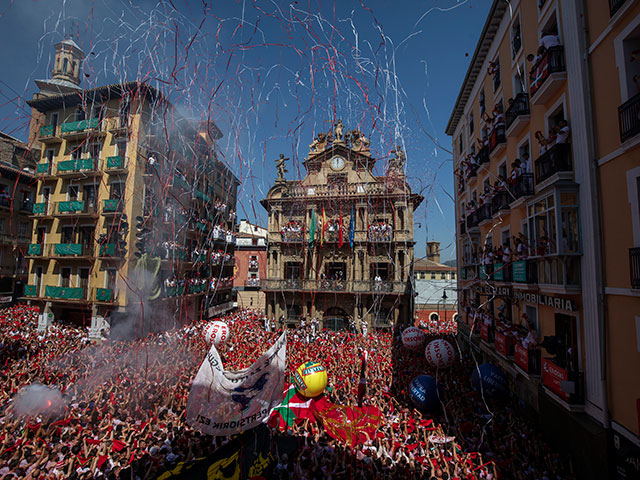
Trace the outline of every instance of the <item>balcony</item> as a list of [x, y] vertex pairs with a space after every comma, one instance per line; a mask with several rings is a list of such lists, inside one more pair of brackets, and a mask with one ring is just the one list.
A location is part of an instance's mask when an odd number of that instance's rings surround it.
[[493, 219], [492, 218], [492, 209], [490, 204], [489, 203], [485, 203], [478, 208], [477, 213], [477, 217], [476, 219], [478, 223], [479, 224], [485, 221]]
[[512, 282], [512, 266], [510, 263], [506, 264], [500, 263], [495, 263], [493, 266], [493, 280], [497, 282]]
[[53, 176], [52, 163], [53, 162], [43, 162], [36, 164], [36, 175], [45, 179], [56, 178]]
[[499, 215], [501, 211], [505, 211], [510, 210], [510, 205], [512, 198], [510, 192], [502, 190], [495, 193], [491, 200], [491, 208], [493, 216]]
[[382, 280], [378, 281], [372, 280], [357, 281], [337, 280], [320, 279], [316, 280], [290, 279], [270, 279], [263, 282], [266, 290], [283, 290], [321, 292], [350, 292], [376, 294], [386, 293], [393, 294], [405, 294], [407, 286], [406, 282]]
[[474, 228], [478, 227], [479, 222], [478, 218], [478, 214], [477, 210], [475, 211], [470, 213], [467, 218], [467, 226], [469, 230], [474, 229]]
[[94, 303], [105, 304], [113, 304], [117, 303], [117, 293], [113, 289], [105, 288], [94, 288], [92, 292], [92, 296], [91, 297]]
[[505, 124], [500, 124], [495, 127], [490, 134], [489, 139], [489, 147], [491, 155], [499, 155], [506, 149]]
[[525, 93], [519, 93], [515, 98], [513, 103], [508, 108], [505, 113], [506, 127], [506, 137], [516, 137], [526, 126], [530, 120], [530, 115], [529, 96]]
[[36, 285], [25, 285], [24, 294], [25, 297], [38, 297], [38, 290]]
[[533, 174], [529, 173], [525, 173], [517, 177], [514, 185], [512, 191], [513, 196], [512, 203], [521, 198], [529, 196], [534, 195], [534, 189]]
[[72, 122], [68, 122], [61, 124], [60, 129], [62, 137], [67, 140], [77, 140], [85, 137], [90, 134], [94, 135], [98, 134], [103, 135], [105, 134], [99, 130], [99, 119], [95, 118], [88, 120], [81, 120]]
[[302, 244], [304, 235], [302, 230], [284, 230], [284, 228], [281, 232], [281, 240], [283, 243], [296, 244]]
[[39, 244], [37, 243], [35, 244], [29, 244], [27, 252], [26, 258], [35, 258], [42, 257], [44, 251], [43, 244]]
[[629, 248], [629, 259], [631, 283], [631, 289], [640, 289], [640, 248], [636, 247], [637, 248]]
[[367, 235], [368, 242], [373, 243], [387, 243], [393, 241], [393, 229], [390, 224], [382, 223], [369, 225]]
[[461, 220], [459, 223], [459, 231], [461, 235], [465, 234], [466, 232], [466, 222], [465, 220]]
[[103, 204], [102, 215], [105, 216], [109, 216], [122, 214], [124, 209], [124, 200], [115, 198], [117, 199], [107, 199], [103, 200]]
[[57, 217], [88, 216], [97, 216], [97, 209], [95, 203], [86, 202], [84, 201], [73, 200], [69, 201], [57, 202], [54, 207], [53, 215]]
[[45, 125], [40, 128], [39, 136], [37, 140], [44, 144], [52, 144], [61, 143], [62, 139], [60, 136], [60, 130], [58, 126], [50, 124], [51, 125]]
[[106, 161], [105, 170], [110, 174], [115, 174], [126, 173], [128, 169], [128, 165], [127, 158], [117, 155], [119, 156], [113, 156], [107, 157]]
[[558, 365], [554, 359], [548, 358], [542, 359], [542, 381], [544, 388], [556, 395], [562, 401], [570, 405], [582, 405], [584, 402], [583, 393], [584, 395], [584, 381], [582, 372], [570, 371]]
[[86, 287], [68, 287], [47, 285], [45, 288], [45, 298], [69, 302], [87, 301], [87, 291]]
[[94, 250], [93, 245], [87, 245], [79, 243], [59, 243], [55, 244], [48, 244], [46, 247], [46, 253], [48, 257], [63, 259], [91, 259], [94, 255]]
[[609, 0], [609, 2], [610, 16], [613, 17], [620, 9], [626, 2], [628, 0]]
[[116, 243], [107, 243], [99, 245], [98, 252], [98, 258], [105, 260], [112, 259], [118, 259], [122, 258], [123, 254]]
[[529, 375], [540, 375], [540, 367], [541, 353], [540, 349], [527, 349], [519, 342], [514, 345], [514, 363], [522, 370]]
[[476, 163], [479, 165], [490, 162], [490, 151], [489, 146], [485, 146], [481, 148], [476, 156]]
[[545, 54], [539, 59], [530, 75], [530, 86], [531, 104], [536, 105], [542, 105], [548, 101], [559, 89], [566, 79], [566, 70], [563, 47], [559, 46], [549, 48]]
[[33, 204], [32, 213], [31, 217], [45, 217], [50, 216], [50, 204], [47, 202], [41, 202], [39, 203], [35, 203]]
[[244, 283], [245, 288], [258, 288], [261, 286], [261, 282], [259, 278], [249, 278], [251, 279], [247, 279]]
[[91, 158], [84, 159], [72, 159], [58, 162], [56, 169], [57, 176], [64, 178], [81, 178], [90, 175], [101, 175], [99, 168], [99, 160]]
[[492, 264], [488, 264], [484, 265], [480, 265], [479, 268], [479, 279], [482, 280], [487, 280], [493, 276], [494, 272], [494, 265]]
[[[572, 173], [571, 149], [569, 144], [556, 144], [538, 158], [535, 162], [536, 186], [538, 186], [543, 182], [557, 174], [558, 178], [555, 180], [566, 179], [571, 179]], [[548, 183], [555, 183], [553, 181]]]
[[514, 283], [527, 284], [538, 284], [538, 268], [536, 260], [520, 260], [512, 263], [512, 278]]
[[619, 124], [620, 138], [622, 143], [630, 139], [640, 133], [640, 92], [623, 104], [618, 109]]

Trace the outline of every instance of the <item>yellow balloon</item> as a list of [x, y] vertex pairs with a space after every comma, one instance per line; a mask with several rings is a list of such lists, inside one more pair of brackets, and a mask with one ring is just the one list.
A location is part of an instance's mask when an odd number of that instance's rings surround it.
[[300, 365], [293, 376], [293, 382], [298, 392], [305, 397], [315, 397], [321, 394], [324, 390], [327, 384], [327, 373], [325, 367], [320, 363], [315, 361], [311, 361]]

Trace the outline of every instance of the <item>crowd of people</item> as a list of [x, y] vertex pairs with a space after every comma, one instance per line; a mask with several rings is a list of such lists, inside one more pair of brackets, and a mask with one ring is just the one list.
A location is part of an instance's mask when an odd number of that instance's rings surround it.
[[458, 331], [457, 321], [458, 315], [454, 314], [448, 317], [446, 310], [441, 317], [440, 313], [434, 312], [430, 313], [426, 318], [419, 318], [416, 326], [418, 326], [425, 330], [429, 335], [437, 336], [448, 335], [456, 335]]
[[[105, 478], [110, 479], [153, 478], [181, 462], [189, 462], [210, 455], [228, 439], [200, 434], [183, 421], [190, 384], [207, 351], [200, 324], [193, 324], [136, 340], [90, 344], [84, 329], [58, 324], [51, 325], [46, 333], [37, 331], [38, 309], [22, 305], [0, 312], [0, 356], [3, 360], [0, 423], [0, 478], [59, 479]], [[320, 329], [319, 322], [308, 321], [288, 334], [287, 365], [289, 373], [306, 360], [317, 359], [327, 367], [330, 383], [326, 393], [335, 404], [355, 405], [360, 375], [360, 357], [368, 351], [366, 404], [378, 407], [383, 415], [376, 435], [352, 449], [327, 435], [319, 423], [303, 422], [284, 432], [274, 431], [274, 435], [295, 436], [299, 446], [296, 455], [278, 455], [276, 471], [279, 479], [358, 478], [492, 479], [501, 478], [558, 480], [572, 478], [569, 461], [553, 453], [540, 437], [535, 422], [509, 397], [484, 398], [471, 388], [470, 376], [475, 364], [465, 354], [447, 371], [435, 371], [426, 365], [423, 353], [410, 351], [401, 346], [399, 332], [374, 331], [364, 335]], [[261, 313], [241, 309], [222, 318], [231, 327], [231, 340], [219, 349], [226, 369], [239, 369], [251, 365], [275, 340], [280, 332]], [[435, 375], [442, 389], [442, 409], [434, 413], [421, 412], [411, 407], [408, 384], [415, 375], [425, 373]], [[39, 383], [51, 388], [50, 392], [59, 392], [52, 405], [42, 407], [25, 388]]]
[[393, 232], [393, 228], [391, 224], [381, 221], [372, 223], [368, 227], [368, 236], [370, 241], [388, 241], [392, 238]]
[[298, 221], [290, 221], [281, 228], [282, 240], [286, 242], [299, 242], [303, 241], [303, 224]]

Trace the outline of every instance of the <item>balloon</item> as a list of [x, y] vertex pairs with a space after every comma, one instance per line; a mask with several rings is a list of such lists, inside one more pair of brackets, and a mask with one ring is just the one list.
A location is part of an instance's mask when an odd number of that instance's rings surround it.
[[425, 334], [419, 328], [415, 327], [409, 327], [403, 331], [402, 336], [402, 342], [405, 347], [411, 349], [417, 349], [421, 347], [425, 340]]
[[321, 363], [314, 361], [309, 361], [299, 366], [293, 376], [293, 382], [298, 392], [305, 397], [315, 397], [321, 394], [324, 390], [327, 384], [327, 373], [325, 368]]
[[490, 363], [486, 363], [480, 365], [473, 370], [472, 379], [473, 388], [480, 393], [482, 387], [483, 393], [492, 396], [503, 394], [507, 391], [507, 379], [503, 371], [498, 367]]
[[229, 340], [230, 336], [230, 332], [229, 328], [227, 324], [221, 321], [215, 321], [206, 325], [204, 329], [204, 337], [207, 344], [210, 345], [213, 343], [216, 347], [223, 345]]
[[453, 364], [455, 357], [455, 352], [453, 346], [448, 341], [441, 339], [437, 339], [430, 342], [425, 349], [425, 356], [429, 364], [434, 367], [441, 368], [446, 368]]
[[436, 409], [440, 404], [440, 398], [439, 387], [434, 377], [427, 375], [419, 375], [412, 380], [409, 387], [412, 402], [421, 410], [427, 411]]

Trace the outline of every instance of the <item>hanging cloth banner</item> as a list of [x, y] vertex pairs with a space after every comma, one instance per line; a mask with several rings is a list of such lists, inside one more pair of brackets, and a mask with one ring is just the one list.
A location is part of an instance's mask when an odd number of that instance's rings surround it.
[[237, 371], [225, 371], [217, 349], [212, 345], [195, 378], [190, 391], [186, 412], [187, 423], [203, 433], [216, 436], [232, 435], [258, 426], [269, 414], [270, 410], [281, 403], [285, 377], [286, 336], [284, 332], [274, 345], [268, 350], [253, 364], [245, 369]]

